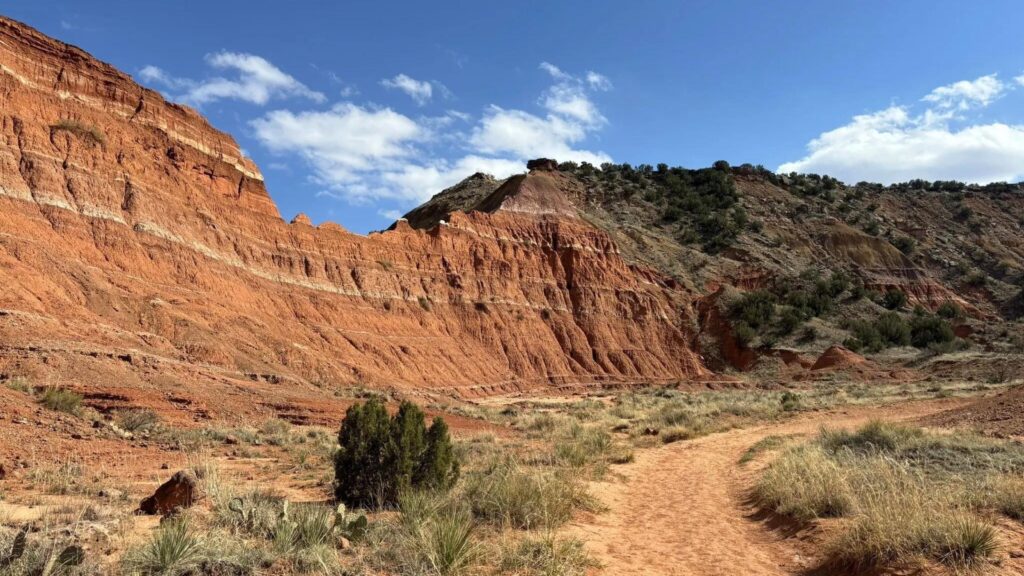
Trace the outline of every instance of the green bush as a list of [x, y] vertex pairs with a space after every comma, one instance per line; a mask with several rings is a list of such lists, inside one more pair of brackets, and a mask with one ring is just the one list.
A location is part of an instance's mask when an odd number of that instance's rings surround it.
[[83, 399], [81, 395], [68, 390], [56, 388], [46, 388], [39, 398], [38, 402], [48, 409], [72, 414], [77, 413]]
[[911, 343], [918, 348], [925, 348], [932, 344], [938, 344], [950, 342], [955, 338], [954, 332], [948, 322], [940, 317], [928, 315], [915, 315], [912, 319], [910, 324], [911, 336]]
[[954, 303], [950, 302], [945, 302], [940, 305], [936, 311], [937, 315], [942, 318], [949, 319], [962, 318], [963, 313], [960, 307]]
[[875, 322], [875, 327], [884, 343], [891, 346], [905, 346], [911, 344], [911, 328], [904, 318], [894, 312], [889, 312], [881, 315]]
[[903, 253], [909, 255], [915, 251], [916, 244], [912, 238], [904, 236], [900, 236], [893, 239], [891, 243]]
[[897, 289], [888, 289], [882, 299], [882, 305], [889, 310], [898, 310], [904, 307], [908, 301], [907, 296], [904, 292]]
[[459, 464], [450, 439], [447, 426], [443, 419], [436, 417], [428, 430], [423, 412], [413, 403], [404, 400], [394, 417], [389, 417], [382, 401], [375, 398], [363, 404], [349, 407], [338, 436], [340, 448], [335, 457], [335, 491], [337, 499], [353, 506], [385, 506], [397, 504], [399, 493], [411, 489], [447, 490], [454, 484], [459, 472]]

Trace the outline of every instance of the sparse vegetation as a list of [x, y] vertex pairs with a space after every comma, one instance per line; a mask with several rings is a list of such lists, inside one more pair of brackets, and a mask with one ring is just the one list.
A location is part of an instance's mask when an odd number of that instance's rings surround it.
[[967, 434], [940, 435], [917, 428], [872, 422], [853, 432], [825, 429], [815, 441], [786, 450], [764, 473], [755, 491], [763, 507], [805, 521], [821, 518], [842, 518], [842, 527], [829, 547], [834, 561], [860, 568], [905, 563], [922, 556], [957, 568], [973, 567], [993, 555], [997, 544], [995, 529], [984, 516], [985, 511], [997, 511], [1015, 517], [1021, 491], [1016, 477], [1024, 467], [1024, 447], [1013, 443], [985, 439]]
[[67, 119], [63, 119], [50, 126], [51, 130], [65, 131], [84, 139], [89, 142], [95, 144], [102, 145], [106, 145], [106, 137], [102, 130], [95, 126], [86, 124], [77, 120]]
[[116, 423], [120, 428], [129, 432], [150, 431], [157, 427], [160, 421], [158, 415], [150, 409], [130, 409], [118, 411], [115, 418]]
[[45, 407], [51, 410], [72, 414], [76, 414], [79, 410], [83, 397], [79, 394], [69, 390], [51, 387], [44, 389], [38, 398], [38, 402]]

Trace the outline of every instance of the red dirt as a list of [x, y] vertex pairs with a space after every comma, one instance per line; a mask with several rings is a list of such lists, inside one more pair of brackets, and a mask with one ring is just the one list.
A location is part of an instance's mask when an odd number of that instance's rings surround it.
[[940, 425], [975, 429], [987, 435], [1006, 437], [1024, 437], [1024, 386], [1018, 386], [1006, 390], [995, 396], [976, 400], [966, 405], [937, 414], [927, 419], [926, 423]]
[[865, 358], [841, 346], [835, 345], [828, 348], [815, 362], [811, 367], [811, 370], [842, 369], [847, 369], [853, 367], [858, 366], [867, 362]]

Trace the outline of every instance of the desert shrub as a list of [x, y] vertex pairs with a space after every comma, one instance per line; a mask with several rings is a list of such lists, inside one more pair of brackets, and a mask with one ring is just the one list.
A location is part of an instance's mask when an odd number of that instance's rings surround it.
[[957, 304], [950, 302], [945, 302], [940, 305], [936, 311], [936, 313], [939, 317], [947, 319], [954, 319], [963, 317], [963, 312]]
[[988, 277], [983, 271], [976, 271], [969, 274], [964, 280], [967, 285], [973, 287], [985, 287], [988, 283]]
[[946, 320], [937, 316], [927, 315], [915, 315], [911, 320], [910, 324], [911, 336], [911, 343], [918, 348], [926, 348], [933, 344], [940, 344], [953, 341], [955, 336], [952, 328]]
[[909, 255], [913, 253], [916, 247], [916, 244], [912, 238], [905, 236], [898, 236], [891, 241], [892, 244], [903, 253]]
[[411, 489], [447, 490], [454, 484], [459, 472], [459, 463], [451, 443], [447, 426], [443, 419], [435, 418], [430, 427], [426, 427], [424, 414], [414, 403], [403, 401], [394, 417], [389, 418], [383, 402], [375, 398], [363, 404], [350, 406], [342, 423], [338, 438], [340, 447], [335, 457], [335, 494], [340, 501], [359, 506], [396, 504], [400, 492]]
[[151, 430], [155, 428], [159, 423], [159, 417], [154, 411], [147, 409], [130, 409], [118, 411], [114, 420], [120, 428], [127, 431], [132, 432]]
[[729, 316], [736, 321], [742, 322], [755, 329], [770, 323], [775, 312], [776, 299], [774, 295], [763, 290], [746, 293], [729, 307]]
[[79, 410], [83, 397], [76, 393], [68, 390], [57, 388], [46, 388], [38, 398], [38, 402], [45, 407], [51, 410], [74, 414]]
[[742, 347], [746, 347], [757, 338], [757, 331], [749, 325], [743, 322], [739, 322], [733, 326], [733, 335], [737, 343]]
[[803, 322], [803, 318], [799, 312], [791, 306], [783, 307], [779, 313], [776, 326], [780, 335], [786, 335], [790, 334], [798, 328]]
[[780, 398], [780, 405], [783, 411], [788, 412], [799, 410], [801, 405], [799, 395], [790, 391], [785, 391]]
[[903, 291], [896, 289], [888, 289], [882, 297], [882, 305], [889, 310], [898, 310], [904, 307], [908, 301], [907, 296]]
[[904, 318], [893, 312], [889, 312], [881, 315], [875, 320], [874, 327], [884, 345], [891, 346], [905, 346], [911, 344], [911, 330], [909, 325]]

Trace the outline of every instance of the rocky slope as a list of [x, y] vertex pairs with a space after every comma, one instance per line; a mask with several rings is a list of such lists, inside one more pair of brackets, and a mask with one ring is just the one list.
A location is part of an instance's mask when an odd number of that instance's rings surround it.
[[475, 395], [520, 390], [704, 379], [710, 376], [693, 349], [695, 321], [691, 295], [651, 270], [626, 264], [608, 235], [574, 216], [570, 202], [549, 185], [555, 171], [521, 176], [495, 200], [488, 213], [452, 214], [446, 222], [421, 231], [404, 224], [365, 238], [328, 223], [315, 228], [305, 217], [283, 222], [256, 169], [231, 137], [214, 129], [193, 110], [166, 101], [105, 63], [16, 22], [0, 18], [0, 284], [0, 379], [22, 377], [35, 384], [76, 388], [97, 404], [139, 403], [203, 418], [268, 409], [298, 412], [332, 390], [361, 386]]
[[[628, 262], [656, 268], [699, 297], [699, 345], [709, 368], [751, 370], [765, 357], [784, 370], [779, 358], [797, 353], [812, 357], [839, 343], [857, 344], [856, 326], [875, 321], [887, 313], [882, 296], [892, 290], [907, 295], [900, 315], [911, 323], [915, 306], [931, 314], [943, 307], [963, 313], [949, 322], [961, 340], [948, 345], [987, 353], [1012, 354], [1023, 368], [1024, 326], [1020, 323], [1024, 281], [1024, 186], [1000, 184], [985, 186], [919, 181], [888, 187], [866, 183], [848, 186], [827, 177], [799, 175], [779, 176], [751, 166], [732, 167], [724, 163], [703, 170], [623, 165], [592, 166], [563, 163], [553, 181], [579, 208], [580, 217], [608, 233]], [[450, 212], [477, 209], [509, 184], [475, 177], [441, 193], [406, 216], [411, 224], [429, 226]], [[729, 308], [749, 291], [771, 292], [776, 311], [763, 328], [753, 331], [751, 342], [737, 342]], [[934, 375], [980, 374], [977, 366], [953, 367], [916, 358], [908, 352], [882, 363], [925, 367]], [[807, 313], [806, 298], [816, 298], [815, 288], [836, 273], [849, 282], [828, 295], [824, 308]], [[779, 330], [784, 313], [796, 318], [795, 327]], [[794, 305], [806, 308], [795, 314]]]

